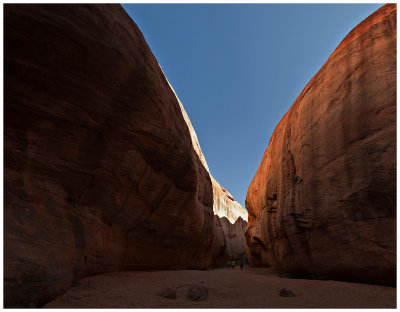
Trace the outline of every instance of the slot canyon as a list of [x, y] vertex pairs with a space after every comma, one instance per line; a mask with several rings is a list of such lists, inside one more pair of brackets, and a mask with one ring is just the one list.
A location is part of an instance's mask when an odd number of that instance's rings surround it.
[[[250, 263], [249, 275], [237, 278], [238, 283], [248, 281], [250, 289], [263, 289], [261, 281], [251, 281], [254, 276], [268, 277], [281, 288], [292, 278], [334, 280], [341, 287], [340, 281], [371, 284], [362, 288], [369, 294], [381, 290], [389, 307], [393, 305], [393, 293], [396, 275], [396, 4], [387, 4], [367, 18], [351, 31], [307, 85], [277, 126], [248, 190], [245, 210], [229, 191], [217, 182], [210, 171], [189, 117], [137, 26], [119, 4], [4, 4], [4, 308], [66, 307], [54, 300], [94, 278], [120, 275], [122, 279], [142, 280], [135, 272], [153, 274], [175, 272], [178, 277], [187, 272], [194, 278], [201, 273], [217, 272], [222, 281], [227, 258]], [[257, 302], [249, 297], [242, 307], [262, 307], [265, 302]], [[194, 307], [189, 305], [174, 306], [167, 298], [158, 304], [168, 307]], [[150, 307], [127, 303], [120, 306], [113, 301], [114, 307]], [[219, 292], [210, 286], [210, 298], [217, 298]], [[361, 291], [351, 286], [343, 294]], [[208, 307], [222, 307], [212, 301]], [[272, 301], [278, 307], [282, 307], [282, 302]]]

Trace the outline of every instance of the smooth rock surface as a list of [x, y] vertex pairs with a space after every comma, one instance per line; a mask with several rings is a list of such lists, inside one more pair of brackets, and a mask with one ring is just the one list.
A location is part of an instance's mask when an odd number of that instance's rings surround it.
[[249, 187], [246, 200], [246, 207], [249, 212], [249, 221], [246, 233], [246, 243], [250, 263], [254, 266], [269, 266], [287, 276], [353, 281], [389, 285], [394, 285], [396, 280], [396, 4], [387, 4], [363, 21], [350, 32], [319, 71], [307, 85], [275, 129], [260, 165]]
[[189, 267], [204, 268], [218, 264], [223, 257], [227, 239], [215, 220], [213, 209], [213, 189], [211, 177], [194, 143], [180, 104], [139, 30], [120, 5], [5, 4], [4, 9], [4, 299], [5, 307], [39, 307], [62, 293], [82, 277], [111, 271], [129, 270], [180, 269]]

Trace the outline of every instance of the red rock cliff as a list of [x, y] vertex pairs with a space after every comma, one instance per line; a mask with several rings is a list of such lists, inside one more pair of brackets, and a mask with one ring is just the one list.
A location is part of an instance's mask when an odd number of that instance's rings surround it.
[[249, 212], [249, 221], [246, 233], [246, 243], [251, 264], [255, 266], [271, 266], [281, 273], [298, 277], [312, 277], [394, 285], [396, 278], [396, 69], [396, 4], [389, 4], [384, 6], [355, 27], [342, 42], [319, 71], [307, 85], [275, 129], [260, 165], [249, 187], [246, 200], [246, 206]]
[[98, 273], [120, 270], [174, 269], [191, 267], [204, 268], [219, 262], [225, 255], [227, 240], [214, 216], [213, 209], [213, 193], [210, 175], [193, 143], [190, 130], [181, 110], [179, 102], [139, 30], [120, 5], [22, 5], [6, 4], [4, 8], [4, 46], [5, 100], [4, 155], [5, 159], [4, 180], [4, 269], [5, 307], [33, 307], [42, 305], [67, 289], [80, 277]]

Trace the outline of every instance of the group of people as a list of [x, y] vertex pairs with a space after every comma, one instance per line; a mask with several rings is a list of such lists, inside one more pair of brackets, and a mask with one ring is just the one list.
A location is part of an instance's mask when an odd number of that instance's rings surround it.
[[[228, 259], [227, 262], [227, 269], [235, 269], [235, 266], [239, 263], [234, 259]], [[242, 260], [240, 260], [239, 264], [242, 271], [243, 269], [244, 264]]]

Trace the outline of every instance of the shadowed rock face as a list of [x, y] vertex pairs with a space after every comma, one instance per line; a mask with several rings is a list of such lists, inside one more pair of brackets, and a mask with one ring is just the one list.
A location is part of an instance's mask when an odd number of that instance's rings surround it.
[[179, 102], [139, 30], [120, 5], [6, 5], [4, 11], [4, 68], [5, 72], [4, 185], [4, 253], [5, 307], [33, 307], [42, 305], [67, 289], [78, 279], [84, 276], [118, 270], [180, 269], [190, 267], [205, 268], [219, 263], [228, 239], [222, 232], [214, 216], [212, 182], [209, 174], [192, 140], [191, 133]]
[[246, 200], [246, 207], [249, 212], [249, 221], [246, 233], [246, 243], [251, 264], [255, 266], [271, 266], [281, 273], [297, 277], [311, 277], [394, 285], [396, 260], [396, 46], [396, 5], [389, 3], [366, 19], [351, 31], [305, 88], [275, 129], [261, 163], [249, 187]]
[[218, 231], [220, 236], [225, 240], [223, 252], [221, 252], [219, 259], [215, 259], [221, 264], [226, 264], [227, 256], [230, 258], [237, 259], [239, 262], [241, 259], [244, 261], [246, 257], [246, 253], [244, 241], [244, 233], [246, 229], [247, 222], [240, 217], [233, 223], [232, 225], [227, 217], [220, 217], [214, 216], [216, 220], [217, 226], [220, 230]]

